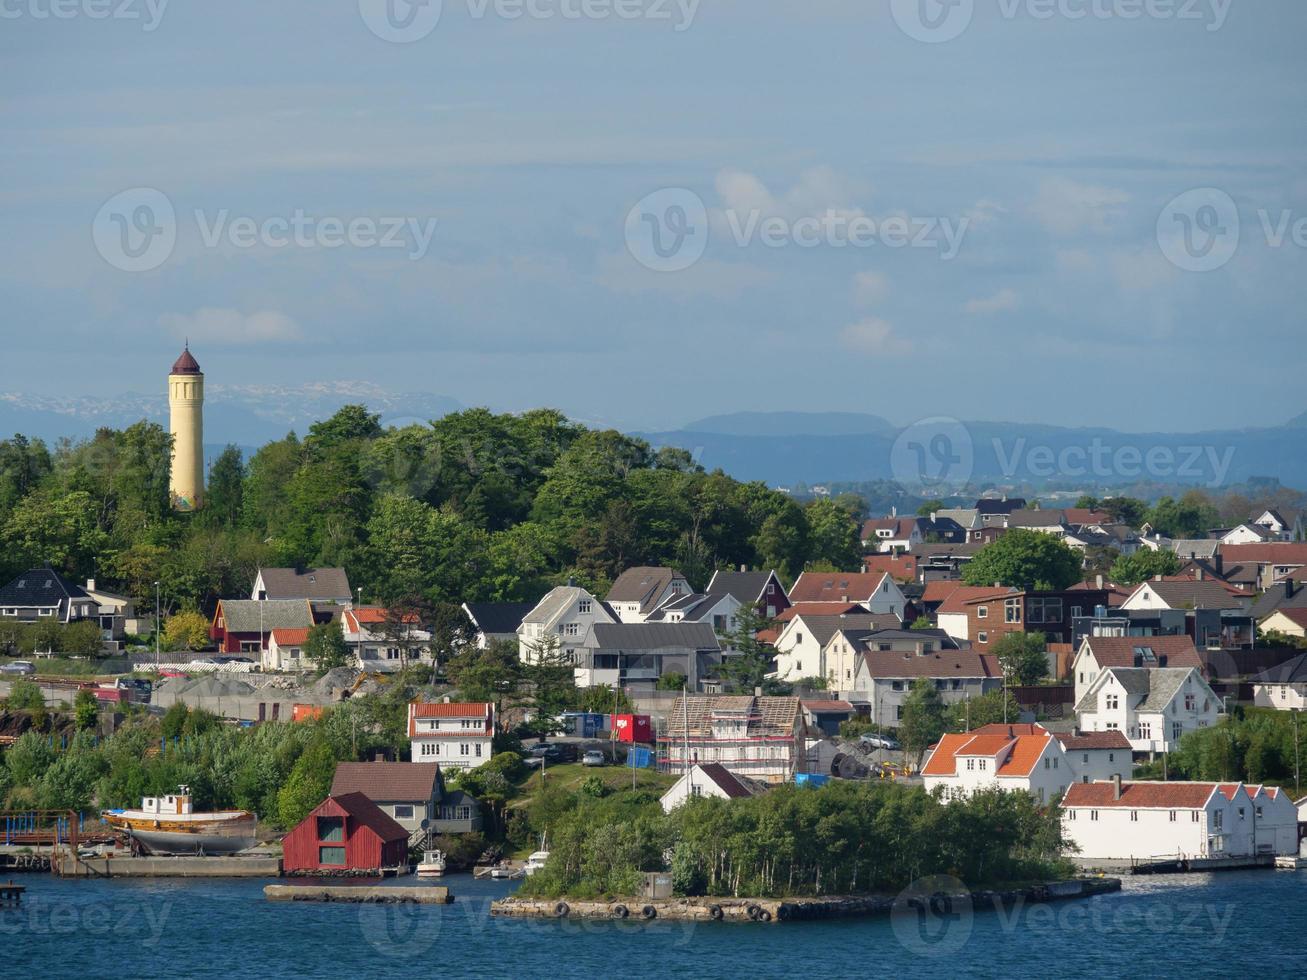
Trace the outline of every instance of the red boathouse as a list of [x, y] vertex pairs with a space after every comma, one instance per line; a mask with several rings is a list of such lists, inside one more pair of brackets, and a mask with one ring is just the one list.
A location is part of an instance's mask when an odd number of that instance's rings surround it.
[[408, 832], [362, 793], [355, 792], [328, 797], [283, 838], [283, 874], [374, 871], [379, 875], [383, 870], [406, 866], [408, 859]]

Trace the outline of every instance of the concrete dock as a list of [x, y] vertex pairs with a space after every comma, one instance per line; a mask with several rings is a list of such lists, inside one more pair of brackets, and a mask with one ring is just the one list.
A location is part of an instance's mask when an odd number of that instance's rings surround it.
[[111, 856], [77, 856], [65, 850], [53, 854], [54, 873], [66, 877], [116, 878], [121, 877], [197, 878], [221, 878], [280, 877], [280, 858], [273, 856], [132, 856], [127, 854]]
[[[639, 921], [747, 922], [774, 923], [887, 915], [894, 912], [901, 900], [896, 896], [868, 896], [780, 899], [701, 898], [650, 900], [639, 899], [604, 901], [537, 900], [511, 897], [492, 903], [491, 914], [510, 917], [599, 919]], [[1041, 903], [1089, 897], [1121, 890], [1122, 884], [1118, 878], [1094, 878], [1063, 881], [1007, 891], [980, 891], [949, 896], [931, 896], [929, 901], [964, 902], [975, 908], [988, 907], [1000, 908], [1023, 902]]]
[[396, 904], [451, 904], [454, 897], [446, 886], [398, 886], [390, 887], [312, 884], [296, 885], [278, 885], [266, 885], [264, 889], [265, 898], [270, 901], [295, 901]]

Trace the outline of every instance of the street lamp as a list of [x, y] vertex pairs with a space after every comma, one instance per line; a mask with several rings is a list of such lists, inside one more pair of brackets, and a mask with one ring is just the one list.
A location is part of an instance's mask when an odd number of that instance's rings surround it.
[[156, 674], [160, 666], [160, 640], [161, 618], [160, 614], [161, 610], [160, 605], [160, 582], [155, 580], [154, 584], [156, 593], [155, 651], [156, 655]]

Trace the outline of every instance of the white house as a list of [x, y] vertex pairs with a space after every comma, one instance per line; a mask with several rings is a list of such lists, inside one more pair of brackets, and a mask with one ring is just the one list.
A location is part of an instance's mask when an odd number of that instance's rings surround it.
[[1264, 672], [1252, 678], [1255, 706], [1281, 710], [1307, 710], [1307, 652]]
[[737, 614], [742, 605], [739, 599], [728, 593], [688, 594], [668, 600], [655, 610], [647, 617], [646, 622], [684, 623], [708, 623], [719, 636], [734, 632], [737, 627]]
[[1089, 783], [1101, 778], [1128, 777], [1134, 772], [1130, 745], [1120, 733], [1051, 733], [1038, 724], [990, 724], [963, 734], [945, 734], [926, 760], [921, 773], [927, 790], [942, 786], [949, 795], [964, 795], [980, 788], [1020, 789], [1045, 802], [1057, 798], [1073, 783]]
[[271, 600], [304, 599], [314, 602], [352, 605], [355, 597], [343, 568], [259, 568], [249, 598], [254, 601]]
[[[1027, 792], [1042, 802], [1050, 801], [1064, 793], [1075, 780], [1075, 775], [1059, 742], [1048, 732], [1035, 726], [990, 726], [1004, 730], [992, 733], [970, 732], [958, 734], [945, 734], [931, 752], [922, 769], [923, 782], [928, 792], [941, 787], [950, 795], [966, 795], [979, 789], [994, 788]], [[1017, 728], [1028, 729], [1023, 734]]]
[[670, 600], [691, 594], [692, 590], [683, 575], [674, 569], [663, 567], [641, 566], [626, 569], [614, 582], [605, 601], [621, 621], [627, 623], [645, 622], [653, 611]]
[[408, 729], [412, 762], [435, 762], [446, 768], [468, 769], [478, 767], [493, 755], [494, 704], [482, 702], [457, 703], [453, 702], [415, 702], [408, 705]]
[[517, 631], [520, 659], [525, 663], [534, 663], [544, 653], [554, 650], [569, 662], [579, 664], [583, 642], [596, 623], [614, 623], [618, 619], [613, 612], [585, 589], [570, 585], [554, 588], [524, 617]]
[[1222, 534], [1218, 540], [1223, 544], [1248, 544], [1279, 540], [1281, 539], [1279, 535], [1269, 529], [1253, 524], [1240, 524]]
[[1190, 637], [1181, 635], [1140, 637], [1118, 636], [1084, 636], [1072, 662], [1072, 671], [1076, 702], [1084, 696], [1103, 670], [1113, 667], [1183, 667], [1201, 670], [1203, 663]]
[[260, 656], [262, 669], [266, 671], [279, 672], [307, 670], [315, 666], [304, 655], [304, 649], [310, 630], [302, 628], [275, 628], [271, 631], [267, 647]]
[[657, 737], [660, 768], [670, 772], [683, 774], [695, 766], [707, 763], [718, 763], [736, 775], [744, 775], [772, 783], [786, 781], [803, 764], [805, 727], [800, 700], [795, 697], [746, 696], [709, 696], [693, 694], [679, 697], [667, 711], [665, 731]]
[[1220, 716], [1221, 702], [1198, 672], [1191, 668], [1132, 668], [1109, 668], [1101, 673], [1076, 706], [1080, 729], [1089, 732], [1118, 731], [1124, 733], [1135, 752], [1171, 752], [1185, 733], [1214, 725]]
[[1264, 632], [1276, 632], [1299, 638], [1307, 637], [1307, 608], [1278, 609], [1259, 623], [1259, 628]]
[[891, 614], [874, 614], [867, 612], [850, 612], [836, 615], [815, 615], [800, 613], [785, 622], [773, 644], [776, 654], [776, 677], [790, 681], [811, 677], [827, 677], [827, 671], [823, 651], [838, 631], [864, 631], [902, 627], [901, 619]]
[[861, 532], [861, 542], [864, 548], [870, 551], [882, 553], [905, 552], [923, 541], [919, 519], [914, 517], [904, 518], [893, 516], [886, 518], [869, 520], [865, 522]]
[[[1241, 784], [1181, 782], [1129, 782], [1116, 780], [1072, 784], [1061, 803], [1064, 836], [1078, 847], [1078, 861], [1114, 861], [1244, 857], [1262, 854], [1297, 854], [1297, 816], [1283, 792], [1269, 793], [1263, 787], [1252, 787], [1254, 794]], [[1288, 828], [1291, 824], [1293, 840], [1290, 845]]]
[[858, 629], [839, 629], [822, 649], [821, 658], [822, 677], [827, 680], [827, 690], [834, 692], [850, 692], [855, 690], [858, 665], [865, 653], [871, 652], [880, 653], [896, 652], [926, 657], [939, 651], [958, 649], [958, 644], [941, 630], [907, 630], [891, 625], [884, 628]]
[[372, 672], [385, 673], [399, 671], [405, 666], [417, 662], [432, 663], [431, 632], [422, 628], [416, 614], [397, 615], [394, 622], [388, 622], [388, 613], [384, 608], [373, 606], [361, 606], [343, 611], [341, 623], [344, 640], [354, 653], [360, 669]]
[[713, 797], [728, 800], [746, 798], [757, 794], [763, 788], [752, 780], [734, 773], [718, 763], [695, 764], [675, 782], [660, 799], [661, 807], [668, 813], [692, 798]]
[[1204, 609], [1227, 610], [1246, 610], [1250, 608], [1252, 596], [1238, 591], [1227, 583], [1208, 578], [1198, 579], [1183, 577], [1152, 578], [1140, 584], [1122, 604], [1121, 608], [1127, 610], [1197, 610]]

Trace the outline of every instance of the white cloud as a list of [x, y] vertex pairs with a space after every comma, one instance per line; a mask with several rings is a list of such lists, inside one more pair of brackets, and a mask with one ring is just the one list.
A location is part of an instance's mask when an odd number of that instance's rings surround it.
[[856, 302], [863, 306], [873, 306], [883, 301], [889, 293], [890, 285], [888, 278], [882, 273], [868, 270], [857, 273], [854, 278], [854, 293]]
[[739, 218], [756, 213], [760, 218], [779, 217], [792, 221], [802, 217], [820, 217], [831, 211], [846, 218], [866, 214], [852, 202], [869, 191], [865, 186], [838, 173], [830, 167], [819, 165], [800, 174], [794, 186], [782, 194], [774, 194], [756, 174], [735, 170], [721, 170], [715, 180], [715, 187], [721, 200], [721, 208], [713, 210], [712, 217], [718, 226], [724, 226], [726, 212], [733, 212]]
[[159, 317], [160, 325], [179, 338], [192, 340], [215, 346], [243, 346], [299, 340], [303, 335], [300, 327], [293, 319], [279, 312], [263, 311], [248, 314], [232, 309], [206, 307], [189, 314], [165, 314]]
[[1007, 213], [1008, 209], [999, 203], [988, 199], [981, 199], [971, 208], [966, 211], [964, 216], [968, 219], [969, 227], [976, 228], [997, 220], [998, 216]]
[[1178, 274], [1176, 267], [1170, 264], [1159, 250], [1139, 250], [1121, 251], [1111, 254], [1111, 265], [1113, 274], [1118, 285], [1122, 290], [1133, 291], [1149, 290], [1171, 283]]
[[912, 348], [909, 342], [895, 335], [892, 325], [883, 319], [871, 317], [845, 327], [840, 334], [840, 342], [843, 347], [856, 353], [889, 355], [906, 353]]
[[1063, 177], [1046, 178], [1042, 183], [1031, 206], [1032, 213], [1048, 230], [1059, 235], [1072, 235], [1082, 231], [1106, 232], [1115, 219], [1124, 213], [1123, 206], [1131, 199], [1127, 193], [1118, 189], [1080, 183]]
[[989, 297], [972, 299], [965, 304], [965, 311], [970, 314], [977, 315], [985, 315], [1012, 311], [1018, 308], [1021, 302], [1021, 296], [1016, 291], [1009, 288], [1004, 288]]

